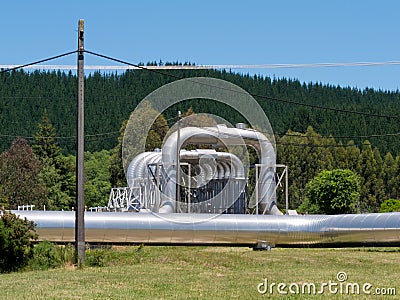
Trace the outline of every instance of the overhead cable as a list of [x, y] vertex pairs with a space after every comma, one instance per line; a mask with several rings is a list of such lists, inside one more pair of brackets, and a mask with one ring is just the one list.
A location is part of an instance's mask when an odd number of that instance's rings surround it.
[[72, 51], [58, 55], [48, 58], [33, 62], [22, 65], [21, 65], [6, 69], [2, 69], [0, 70], [0, 74], [3, 73], [4, 73], [17, 70], [23, 68], [33, 65], [36, 65], [45, 62], [60, 58], [66, 56], [70, 55], [77, 52], [77, 50], [73, 50], [75, 51]]
[[400, 115], [386, 115], [374, 113], [363, 112], [338, 108], [329, 107], [311, 104], [303, 103], [295, 101], [274, 97], [265, 95], [256, 94], [248, 92], [242, 92], [240, 91], [222, 87], [200, 82], [198, 82], [194, 79], [186, 78], [173, 74], [167, 73], [154, 69], [150, 69], [144, 66], [142, 66], [125, 61], [101, 54], [96, 53], [88, 50], [85, 50], [86, 53], [90, 54], [110, 60], [135, 67], [140, 69], [159, 74], [165, 76], [171, 77], [179, 80], [181, 79], [185, 79], [191, 82], [202, 85], [214, 88], [225, 90], [236, 93], [248, 94], [254, 97], [259, 98], [266, 100], [272, 100], [277, 102], [281, 102], [291, 104], [319, 109], [351, 114], [361, 115], [371, 117], [375, 117], [393, 119], [400, 119]]

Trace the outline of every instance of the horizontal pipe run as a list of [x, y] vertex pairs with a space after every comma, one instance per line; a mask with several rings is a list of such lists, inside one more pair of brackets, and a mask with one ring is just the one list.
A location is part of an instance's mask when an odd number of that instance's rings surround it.
[[[394, 245], [400, 245], [400, 213], [355, 214], [345, 215], [254, 215], [180, 214], [176, 213], [172, 214], [98, 212], [85, 212], [85, 235], [87, 243], [133, 243], [156, 244], [181, 244], [246, 245], [255, 246], [261, 242], [265, 242], [270, 245], [283, 245], [290, 246], [313, 245], [377, 245], [381, 244]], [[12, 211], [18, 215], [36, 223], [39, 239], [65, 243], [74, 242], [74, 212], [66, 211]]]

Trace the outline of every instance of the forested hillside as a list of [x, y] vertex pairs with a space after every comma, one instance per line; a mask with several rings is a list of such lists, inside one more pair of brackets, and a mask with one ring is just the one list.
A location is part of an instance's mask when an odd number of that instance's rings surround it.
[[[121, 157], [123, 128], [130, 113], [145, 96], [159, 87], [179, 77], [210, 76], [221, 78], [231, 82], [254, 94], [266, 113], [275, 133], [277, 145], [277, 163], [287, 165], [289, 169], [289, 190], [290, 208], [298, 209], [304, 201], [307, 183], [323, 170], [349, 169], [359, 176], [361, 188], [357, 212], [378, 211], [385, 200], [400, 199], [400, 141], [399, 137], [400, 91], [388, 92], [335, 87], [318, 84], [302, 84], [295, 80], [243, 76], [238, 74], [208, 70], [198, 71], [168, 71], [173, 77], [141, 70], [126, 72], [122, 74], [88, 74], [85, 85], [86, 147], [85, 159], [85, 204], [89, 206], [106, 206], [111, 186], [126, 186]], [[74, 180], [77, 82], [76, 76], [71, 73], [53, 72], [28, 72], [0, 73], [0, 206], [14, 208], [23, 204], [34, 204], [38, 208], [44, 206], [50, 209], [70, 209], [74, 206], [75, 192]], [[199, 99], [187, 101], [166, 111], [156, 120], [148, 137], [147, 144], [149, 150], [159, 147], [168, 127], [167, 120], [175, 120], [178, 109], [185, 114], [205, 112], [215, 114], [233, 123], [245, 121], [238, 113], [220, 103]], [[278, 204], [283, 209], [285, 201], [280, 187], [278, 191]], [[254, 188], [254, 176], [249, 176], [250, 187]], [[255, 156], [250, 164], [258, 163]]]
[[[316, 132], [324, 136], [335, 136], [337, 142], [341, 141], [345, 144], [352, 139], [359, 147], [367, 138], [372, 145], [378, 147], [383, 157], [389, 150], [395, 157], [400, 151], [400, 140], [398, 135], [390, 135], [399, 132], [399, 118], [373, 116], [378, 115], [400, 116], [400, 92], [377, 91], [370, 89], [362, 90], [324, 85], [317, 83], [303, 84], [296, 80], [266, 78], [212, 70], [171, 70], [163, 72], [182, 77], [205, 76], [220, 78], [232, 82], [253, 94], [269, 96], [269, 98], [256, 97], [269, 119], [275, 133], [282, 137], [287, 131], [305, 132], [308, 126], [312, 126]], [[54, 72], [32, 72], [17, 71], [10, 73], [0, 73], [0, 152], [8, 148], [17, 135], [29, 139], [37, 130], [37, 126], [45, 109], [56, 130], [56, 139], [66, 154], [73, 154], [75, 145], [75, 135], [77, 84], [76, 76], [72, 73]], [[137, 104], [148, 94], [157, 88], [177, 78], [142, 70], [136, 70], [118, 74], [101, 74], [97, 72], [87, 75], [85, 85], [86, 149], [90, 151], [108, 150], [116, 146], [120, 126]], [[196, 113], [205, 112], [217, 114], [233, 123], [243, 121], [239, 114], [221, 104], [210, 101], [189, 100], [180, 105], [178, 109], [185, 111], [191, 106]], [[166, 119], [176, 116], [176, 107], [164, 113]], [[370, 115], [350, 114], [340, 110], [354, 110], [366, 113]], [[310, 106], [319, 106], [335, 108], [337, 110], [325, 110]], [[300, 104], [287, 103], [281, 100], [286, 100]]]

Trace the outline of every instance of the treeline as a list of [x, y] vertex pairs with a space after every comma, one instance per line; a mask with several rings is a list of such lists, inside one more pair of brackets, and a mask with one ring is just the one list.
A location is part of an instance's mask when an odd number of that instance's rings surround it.
[[[356, 206], [357, 212], [377, 212], [386, 199], [400, 199], [400, 154], [395, 157], [389, 152], [382, 158], [377, 147], [372, 146], [368, 140], [364, 140], [362, 147], [358, 147], [352, 140], [346, 144], [329, 137], [323, 137], [310, 126], [304, 133], [289, 131], [282, 136], [276, 135], [277, 163], [287, 165], [289, 169], [289, 197], [291, 209], [298, 209], [305, 199], [305, 191], [307, 183], [323, 170], [346, 169], [352, 170], [359, 178], [361, 187], [359, 200]], [[56, 133], [46, 113], [45, 113], [30, 145], [25, 139], [17, 138], [0, 156], [0, 206], [15, 209], [20, 205], [33, 204], [40, 210], [44, 205], [47, 209], [60, 210], [71, 210], [75, 202], [75, 157], [71, 155], [64, 155], [54, 139]], [[122, 163], [122, 138], [126, 122], [123, 122], [119, 135], [118, 144], [111, 151], [85, 152], [85, 203], [88, 207], [95, 206], [106, 206], [111, 187], [126, 186]], [[160, 115], [150, 131], [145, 148], [150, 150], [160, 146], [168, 128], [165, 117]], [[278, 185], [278, 206], [285, 208], [283, 186]], [[257, 157], [251, 154], [251, 165], [258, 163]], [[183, 116], [193, 113], [190, 108]], [[254, 185], [251, 175], [251, 171], [249, 184]]]
[[[24, 205], [34, 205], [37, 210], [71, 210], [75, 206], [76, 184], [75, 168], [76, 160], [74, 155], [63, 155], [62, 150], [55, 140], [56, 133], [45, 110], [40, 123], [36, 125], [37, 131], [29, 142], [25, 139], [19, 137], [14, 140], [9, 147], [0, 154], [0, 208], [15, 209]], [[85, 152], [85, 203], [87, 207], [106, 206], [111, 187], [109, 166], [110, 162], [110, 151], [104, 150], [97, 152]]]
[[[356, 206], [357, 212], [378, 212], [384, 200], [393, 199], [400, 199], [400, 155], [394, 156], [389, 152], [382, 157], [377, 147], [372, 145], [368, 140], [364, 140], [362, 146], [358, 147], [352, 140], [345, 144], [332, 138], [325, 138], [316, 132], [312, 127], [308, 127], [304, 133], [289, 131], [282, 137], [276, 136], [277, 150], [277, 163], [288, 165], [289, 173], [289, 200], [291, 208], [296, 209], [301, 205], [305, 198], [305, 190], [306, 184], [320, 172], [324, 170], [345, 169], [349, 169], [358, 175], [361, 188], [359, 201]], [[284, 207], [285, 203], [282, 192], [278, 194], [280, 207]]]
[[[282, 135], [288, 131], [305, 132], [310, 125], [322, 135], [339, 137], [345, 145], [351, 139], [360, 147], [366, 138], [378, 149], [383, 157], [389, 151], [396, 156], [400, 149], [400, 139], [395, 134], [399, 132], [400, 98], [400, 91], [378, 91], [371, 89], [360, 90], [354, 88], [325, 85], [318, 83], [301, 83], [297, 80], [252, 76], [223, 71], [209, 70], [164, 70], [163, 73], [173, 75], [174, 77], [142, 70], [135, 70], [122, 73], [109, 73], [103, 74], [96, 72], [88, 74], [85, 81], [85, 118], [86, 150], [91, 151], [109, 150], [116, 146], [119, 128], [122, 122], [127, 119], [136, 106], [146, 95], [165, 84], [177, 79], [176, 76], [184, 78], [197, 76], [214, 77], [223, 79], [233, 83], [253, 94], [267, 97], [255, 97], [267, 115], [275, 133]], [[76, 75], [71, 72], [36, 72], [15, 71], [0, 74], [0, 151], [6, 150], [16, 136], [31, 138], [45, 108], [56, 130], [56, 139], [66, 154], [73, 154], [75, 149], [77, 81]], [[164, 113], [166, 120], [176, 116], [177, 110], [185, 111], [190, 107], [198, 113], [204, 112], [216, 114], [232, 123], [243, 122], [241, 115], [223, 104], [208, 100], [193, 99], [180, 103], [178, 107], [172, 107]], [[362, 111], [370, 115], [350, 114], [342, 110]], [[335, 110], [325, 110], [314, 106], [331, 107]]]
[[[288, 165], [290, 208], [297, 209], [304, 199], [305, 185], [322, 170], [349, 169], [359, 175], [361, 182], [361, 195], [357, 208], [360, 212], [377, 211], [384, 200], [400, 198], [400, 139], [395, 134], [399, 132], [400, 92], [375, 91], [370, 89], [361, 90], [323, 85], [318, 83], [303, 84], [295, 80], [265, 78], [212, 70], [171, 70], [166, 72], [182, 77], [204, 76], [221, 78], [238, 85], [253, 94], [270, 96], [256, 97], [269, 119], [275, 134], [277, 145], [277, 163]], [[0, 74], [0, 200], [0, 204], [15, 209], [17, 205], [34, 204], [39, 208], [44, 205], [51, 209], [71, 209], [74, 204], [75, 191], [74, 156], [76, 129], [76, 98], [77, 82], [75, 74], [59, 72], [17, 72]], [[176, 79], [160, 74], [140, 70], [108, 74], [93, 73], [87, 76], [85, 84], [86, 147], [85, 168], [86, 176], [85, 193], [87, 206], [106, 205], [111, 186], [122, 186], [125, 182], [121, 160], [121, 127], [139, 102], [148, 94], [164, 84]], [[196, 99], [186, 101], [165, 111], [154, 130], [162, 128], [164, 132], [153, 132], [149, 150], [162, 141], [161, 136], [168, 128], [167, 120], [175, 118], [178, 109], [183, 112], [192, 110], [198, 113], [205, 112], [217, 115], [232, 123], [245, 122], [239, 113], [217, 102]], [[346, 113], [344, 110], [361, 111], [368, 115]], [[318, 109], [314, 106], [332, 107], [337, 110]], [[279, 204], [283, 207], [284, 202], [280, 194]], [[303, 105], [280, 101], [286, 99]]]

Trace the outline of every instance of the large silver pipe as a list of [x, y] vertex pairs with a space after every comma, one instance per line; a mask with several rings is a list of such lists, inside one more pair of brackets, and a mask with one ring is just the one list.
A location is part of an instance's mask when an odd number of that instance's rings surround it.
[[160, 156], [160, 153], [156, 152], [145, 152], [150, 154], [147, 155], [138, 163], [134, 173], [135, 178], [144, 178], [148, 177], [148, 172], [147, 168], [148, 164], [152, 162], [154, 159], [158, 160]]
[[227, 152], [218, 152], [218, 158], [221, 160], [231, 164], [233, 166], [234, 170], [234, 174], [230, 176], [232, 176], [238, 179], [238, 178], [245, 179], [245, 172], [243, 164], [239, 158], [235, 155], [231, 153]]
[[[180, 158], [181, 162], [190, 162], [194, 161], [198, 165], [200, 157], [208, 155], [211, 156], [216, 160], [215, 164], [210, 164], [206, 161], [204, 161], [205, 168], [203, 171], [203, 176], [206, 181], [211, 179], [225, 178], [229, 177], [231, 173], [230, 167], [227, 174], [221, 173], [224, 172], [223, 166], [219, 163], [222, 161], [232, 163], [232, 170], [238, 170], [237, 173], [233, 172], [232, 176], [244, 179], [244, 168], [239, 158], [234, 154], [226, 152], [216, 152], [215, 150], [201, 149], [188, 151], [186, 150], [180, 150]], [[128, 168], [127, 175], [128, 184], [136, 181], [133, 179], [148, 177], [148, 172], [146, 167], [150, 164], [160, 163], [162, 158], [162, 152], [144, 152], [133, 159]]]
[[230, 179], [231, 173], [231, 169], [229, 164], [225, 162], [222, 161], [220, 162], [221, 164], [224, 168], [224, 178], [228, 179], [229, 177]]
[[[216, 188], [216, 194], [206, 196], [206, 198], [213, 198], [216, 205], [222, 209], [223, 205], [222, 202], [232, 205], [241, 194], [245, 186], [246, 181], [244, 169], [242, 162], [236, 155], [226, 152], [218, 152], [214, 150], [205, 149], [188, 150], [180, 150], [180, 161], [197, 165], [200, 169], [200, 174], [195, 176], [196, 187], [202, 187], [214, 179], [218, 179], [219, 175], [228, 179], [227, 188], [232, 192], [229, 194], [219, 194], [223, 190]], [[136, 180], [149, 177], [147, 165], [162, 163], [162, 152], [146, 152], [139, 155], [133, 159], [128, 168], [127, 177], [131, 188], [137, 188], [141, 186], [141, 181]], [[172, 192], [174, 185], [173, 177], [169, 184], [169, 188]], [[170, 193], [164, 193], [161, 197], [167, 197]], [[225, 197], [228, 199], [221, 200]], [[165, 210], [165, 206], [161, 211]], [[157, 207], [156, 211], [160, 208]]]
[[220, 179], [220, 180], [225, 178], [225, 171], [224, 166], [220, 163], [222, 162], [217, 162], [217, 167], [218, 171], [217, 178], [215, 179]]
[[[303, 216], [249, 215], [175, 214], [131, 213], [99, 213], [85, 212], [85, 234], [86, 242], [93, 243], [134, 243], [157, 244], [206, 244], [245, 245], [254, 246], [260, 243], [272, 245], [324, 245], [328, 246], [339, 245], [400, 245], [400, 213], [351, 214], [347, 215], [309, 215]], [[40, 240], [47, 240], [57, 242], [74, 242], [75, 212], [47, 211], [12, 211], [22, 218], [25, 217], [37, 224], [37, 231]]]
[[145, 156], [149, 155], [149, 152], [143, 152], [136, 156], [130, 163], [127, 169], [126, 173], [126, 177], [128, 185], [130, 188], [133, 183], [135, 178], [135, 174], [134, 173], [137, 166], [141, 159], [142, 160]]
[[276, 156], [273, 146], [266, 136], [259, 132], [254, 130], [247, 129], [229, 128], [224, 125], [216, 125], [218, 126], [201, 128], [195, 127], [187, 127], [180, 129], [180, 137], [178, 142], [177, 132], [172, 133], [165, 142], [162, 151], [162, 161], [167, 166], [167, 174], [170, 181], [166, 184], [172, 186], [166, 190], [170, 192], [161, 204], [160, 212], [168, 213], [175, 211], [175, 206], [176, 190], [171, 187], [175, 185], [174, 178], [176, 178], [176, 163], [177, 152], [183, 146], [190, 143], [197, 144], [236, 145], [248, 145], [254, 147], [258, 153], [261, 165], [259, 183], [259, 203], [261, 211], [270, 214], [282, 214], [276, 206], [275, 179], [275, 170]]
[[[198, 149], [189, 151], [185, 150], [181, 150], [180, 157], [181, 161], [187, 161], [194, 160], [198, 162], [200, 157], [205, 156], [209, 156], [215, 158], [217, 164], [216, 164], [218, 172], [213, 172], [214, 179], [220, 178], [227, 178], [231, 176], [237, 178], [245, 179], [245, 173], [243, 165], [240, 159], [235, 155], [231, 153], [227, 152], [218, 152], [214, 150], [204, 149]], [[221, 162], [225, 162], [232, 166], [225, 169], [226, 173], [221, 173], [224, 171]]]

